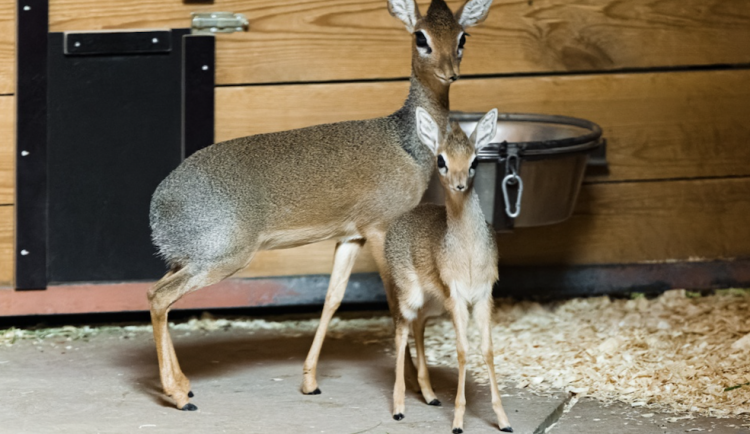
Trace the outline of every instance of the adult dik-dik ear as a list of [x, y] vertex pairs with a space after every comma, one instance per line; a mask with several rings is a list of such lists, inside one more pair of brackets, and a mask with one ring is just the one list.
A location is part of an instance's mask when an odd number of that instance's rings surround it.
[[492, 3], [492, 0], [468, 0], [455, 14], [456, 19], [461, 26], [465, 28], [477, 25], [485, 20], [489, 12], [490, 7]]
[[493, 108], [480, 119], [471, 135], [471, 140], [474, 144], [476, 151], [488, 145], [495, 136], [497, 128], [497, 122], [498, 112], [496, 108]]
[[413, 33], [417, 22], [421, 15], [417, 6], [414, 0], [388, 0], [388, 9], [391, 15], [397, 18], [403, 22], [410, 33]]
[[439, 128], [437, 124], [426, 110], [420, 107], [419, 106], [416, 110], [417, 133], [421, 142], [430, 148], [433, 153], [437, 154], [439, 142]]

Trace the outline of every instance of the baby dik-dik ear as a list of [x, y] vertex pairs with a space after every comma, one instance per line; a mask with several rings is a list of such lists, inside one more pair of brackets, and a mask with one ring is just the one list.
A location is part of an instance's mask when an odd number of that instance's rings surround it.
[[475, 128], [471, 136], [471, 140], [474, 144], [476, 151], [488, 145], [495, 136], [497, 128], [497, 122], [498, 112], [496, 108], [493, 108], [480, 119]]
[[455, 13], [455, 17], [460, 25], [464, 28], [474, 26], [484, 21], [488, 15], [492, 0], [469, 0]]
[[391, 15], [399, 19], [403, 22], [410, 33], [413, 33], [416, 25], [417, 21], [421, 16], [417, 6], [414, 0], [388, 0], [388, 9]]
[[427, 111], [419, 106], [416, 110], [416, 117], [417, 133], [419, 138], [422, 143], [429, 147], [432, 152], [437, 155], [437, 151], [439, 142], [439, 128], [437, 124]]

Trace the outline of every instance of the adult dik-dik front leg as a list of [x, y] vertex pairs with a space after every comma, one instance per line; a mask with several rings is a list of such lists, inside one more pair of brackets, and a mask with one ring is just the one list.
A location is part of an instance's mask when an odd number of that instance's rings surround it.
[[341, 304], [350, 275], [356, 259], [365, 241], [363, 238], [339, 242], [336, 246], [333, 267], [322, 314], [314, 339], [303, 368], [303, 375], [302, 392], [306, 394], [321, 394], [317, 384], [316, 371], [320, 353], [331, 318]]

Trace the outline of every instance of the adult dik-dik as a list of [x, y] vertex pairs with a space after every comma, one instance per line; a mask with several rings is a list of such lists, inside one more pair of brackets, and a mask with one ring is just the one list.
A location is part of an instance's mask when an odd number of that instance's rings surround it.
[[212, 145], [190, 156], [158, 186], [152, 198], [150, 216], [153, 241], [171, 269], [148, 293], [163, 390], [182, 410], [196, 410], [196, 406], [188, 402], [192, 394], [189, 381], [180, 368], [168, 330], [167, 314], [171, 306], [185, 294], [221, 281], [248, 265], [258, 250], [286, 248], [337, 238], [333, 268], [321, 320], [305, 363], [302, 393], [320, 394], [316, 379], [316, 365], [329, 322], [341, 301], [356, 257], [365, 242], [369, 241], [389, 294], [390, 279], [385, 270], [383, 250], [385, 231], [391, 221], [418, 204], [426, 188], [435, 163], [431, 152], [417, 137], [414, 114], [418, 106], [424, 107], [442, 128], [448, 123], [450, 84], [457, 79], [466, 36], [464, 29], [485, 20], [492, 0], [469, 0], [454, 15], [443, 0], [433, 0], [426, 14], [422, 16], [413, 0], [388, 0], [389, 12], [401, 20], [413, 35], [411, 85], [408, 98], [402, 108], [386, 117], [321, 125], [300, 129], [240, 138]]

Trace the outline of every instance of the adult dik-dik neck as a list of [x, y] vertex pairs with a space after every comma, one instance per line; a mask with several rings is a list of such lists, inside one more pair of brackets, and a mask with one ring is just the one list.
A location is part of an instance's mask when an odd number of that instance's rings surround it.
[[419, 140], [417, 133], [417, 127], [415, 119], [416, 109], [420, 106], [429, 113], [438, 125], [441, 131], [446, 131], [449, 114], [449, 96], [450, 84], [446, 84], [436, 79], [420, 79], [413, 72], [410, 82], [410, 88], [408, 98], [402, 107], [393, 115], [399, 123], [401, 134], [401, 146], [431, 173], [433, 169], [434, 154]]

